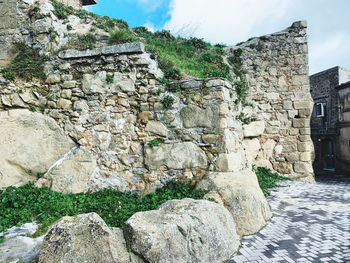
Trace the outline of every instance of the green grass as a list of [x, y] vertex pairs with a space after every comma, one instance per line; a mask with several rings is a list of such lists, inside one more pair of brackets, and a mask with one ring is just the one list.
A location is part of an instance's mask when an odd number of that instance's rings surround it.
[[160, 139], [153, 139], [153, 140], [148, 143], [148, 144], [151, 148], [161, 146], [159, 145], [163, 144], [163, 141]]
[[205, 193], [202, 191], [195, 190], [189, 185], [183, 184], [174, 180], [155, 192], [147, 194], [141, 198], [135, 193], [124, 193], [109, 189], [105, 189], [99, 192], [80, 194], [65, 194], [52, 191], [48, 189], [35, 187], [33, 184], [27, 184], [21, 187], [10, 187], [3, 191], [0, 190], [0, 232], [14, 226], [19, 226], [25, 223], [34, 221], [41, 224], [37, 232], [34, 236], [39, 236], [46, 232], [48, 227], [63, 216], [72, 216], [85, 213], [94, 212], [100, 215], [107, 224], [112, 227], [122, 227], [127, 219], [137, 212], [157, 209], [160, 205], [169, 200], [186, 198], [203, 199]]
[[112, 31], [110, 32], [109, 41], [108, 39], [109, 44], [118, 44], [130, 42], [138, 41], [138, 40], [132, 33], [129, 29], [122, 29], [117, 31]]
[[292, 180], [291, 179], [278, 175], [278, 173], [273, 173], [270, 169], [263, 167], [255, 167], [254, 165], [253, 169], [255, 172], [257, 176], [260, 187], [262, 189], [263, 193], [266, 197], [270, 195], [270, 193], [269, 189], [274, 188], [279, 186], [277, 183], [280, 181], [288, 180]]
[[206, 42], [201, 39], [195, 38], [186, 39], [181, 37], [175, 37], [165, 30], [153, 33], [149, 31], [144, 27], [138, 27], [133, 29], [145, 42], [148, 52], [152, 54], [152, 57], [158, 59], [160, 68], [166, 73], [168, 79], [178, 79], [180, 76], [173, 71], [177, 69], [189, 75], [200, 78], [221, 77], [231, 79], [228, 65], [224, 63], [222, 56], [223, 52], [223, 46], [221, 45], [212, 46], [211, 44]]

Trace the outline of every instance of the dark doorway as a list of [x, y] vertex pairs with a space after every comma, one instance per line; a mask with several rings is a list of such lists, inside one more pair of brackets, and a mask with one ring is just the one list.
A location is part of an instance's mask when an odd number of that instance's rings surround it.
[[322, 143], [323, 152], [324, 160], [324, 169], [327, 170], [334, 171], [335, 167], [335, 165], [334, 144], [332, 140], [323, 140]]

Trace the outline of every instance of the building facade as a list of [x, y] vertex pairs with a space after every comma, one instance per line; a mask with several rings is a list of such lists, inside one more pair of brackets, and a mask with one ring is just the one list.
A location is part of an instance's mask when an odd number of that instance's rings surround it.
[[[346, 157], [341, 150], [341, 141], [346, 139], [342, 135], [346, 136], [346, 132], [342, 131], [341, 126], [344, 125], [341, 118], [345, 95], [342, 94], [346, 88], [342, 88], [344, 83], [350, 81], [350, 70], [339, 67], [335, 67], [330, 69], [320, 72], [310, 76], [310, 82], [311, 92], [314, 102], [314, 107], [311, 119], [311, 133], [315, 151], [315, 158], [313, 166], [316, 171], [327, 170], [333, 171], [336, 170], [344, 170], [344, 166], [343, 161], [347, 159], [350, 160], [350, 157]], [[341, 100], [339, 90], [341, 93], [342, 98]]]

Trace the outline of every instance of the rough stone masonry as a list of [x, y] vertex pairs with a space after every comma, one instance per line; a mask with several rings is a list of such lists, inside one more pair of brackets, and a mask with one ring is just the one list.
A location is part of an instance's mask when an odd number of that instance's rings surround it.
[[[239, 46], [227, 48], [227, 54], [240, 47], [243, 51], [243, 66], [248, 84], [248, 93], [253, 105], [244, 107], [237, 104], [235, 90], [229, 82], [223, 79], [193, 79], [174, 84], [179, 90], [174, 93], [168, 92], [158, 80], [162, 73], [157, 67], [157, 63], [146, 53], [143, 44], [136, 43], [108, 46], [83, 51], [67, 50], [60, 53], [57, 58], [48, 62], [45, 68], [47, 75], [46, 83], [30, 82], [8, 83], [5, 79], [1, 81], [0, 121], [3, 132], [14, 142], [17, 138], [8, 126], [13, 122], [17, 130], [30, 130], [24, 118], [34, 119], [33, 123], [56, 122], [48, 127], [47, 134], [59, 131], [62, 135], [50, 137], [64, 151], [53, 152], [51, 157], [47, 156], [47, 163], [25, 160], [31, 156], [3, 153], [2, 178], [1, 186], [6, 188], [5, 181], [17, 185], [34, 179], [37, 172], [46, 172], [45, 176], [38, 181], [36, 185], [45, 185], [54, 190], [66, 192], [79, 192], [111, 187], [124, 191], [134, 190], [144, 192], [151, 191], [174, 178], [198, 181], [212, 172], [236, 172], [251, 168], [252, 164], [269, 167], [287, 176], [307, 181], [313, 181], [313, 172], [311, 163], [313, 147], [310, 137], [309, 119], [312, 107], [308, 79], [306, 22], [297, 22], [282, 32], [253, 39]], [[27, 21], [20, 26], [31, 27], [30, 35], [24, 29], [22, 39], [46, 52], [51, 49], [59, 49], [61, 44], [52, 45], [47, 27], [53, 26], [62, 42], [55, 39], [55, 43], [65, 42], [68, 34], [79, 34], [79, 31], [67, 32], [61, 22], [52, 13], [52, 6], [48, 3], [41, 8], [50, 13], [52, 18], [45, 17]], [[33, 147], [24, 137], [20, 144], [12, 143], [14, 152], [25, 145], [41, 152], [40, 146]], [[244, 125], [238, 117], [242, 114], [256, 115], [258, 120]], [[19, 1], [17, 13], [25, 13], [31, 6], [24, 1]], [[172, 97], [175, 103], [169, 108], [165, 108], [162, 100], [168, 96]], [[36, 118], [28, 110], [34, 107], [43, 109], [44, 114], [36, 113]], [[154, 139], [162, 142], [161, 146], [153, 147], [149, 144]], [[67, 19], [80, 25], [77, 17], [71, 16]], [[84, 30], [93, 26], [92, 22], [84, 24]], [[113, 78], [113, 83], [107, 83], [107, 77]]]

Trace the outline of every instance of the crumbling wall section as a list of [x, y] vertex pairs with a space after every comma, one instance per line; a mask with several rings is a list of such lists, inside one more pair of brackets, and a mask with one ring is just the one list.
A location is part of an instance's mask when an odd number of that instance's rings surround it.
[[[243, 136], [241, 123], [234, 118], [234, 113], [236, 96], [235, 91], [228, 81], [221, 79], [196, 79], [165, 85], [156, 80], [161, 74], [141, 43], [130, 43], [84, 51], [69, 50], [59, 53], [59, 59], [46, 65], [48, 76], [45, 83], [14, 83], [2, 82], [0, 92], [1, 99], [0, 109], [4, 114], [14, 108], [20, 108], [40, 111], [54, 119], [64, 131], [77, 145], [73, 153], [51, 169], [36, 184], [49, 187], [54, 190], [64, 192], [68, 191], [95, 190], [107, 187], [112, 187], [122, 191], [132, 191], [149, 192], [175, 178], [186, 181], [198, 181], [209, 172], [237, 172], [248, 167], [244, 150], [242, 146]], [[81, 182], [74, 189], [70, 188], [73, 173]], [[90, 178], [80, 174], [79, 169], [75, 163], [81, 163], [80, 167]]]
[[307, 26], [305, 21], [300, 21], [283, 31], [257, 38], [253, 38], [239, 46], [228, 49], [228, 55], [232, 55], [235, 49], [242, 48], [242, 68], [245, 72], [245, 76], [248, 87], [248, 100], [256, 106], [246, 107], [242, 110], [245, 114], [253, 116], [264, 122], [265, 126], [264, 135], [251, 141], [250, 139], [246, 140], [246, 144], [260, 146], [259, 152], [252, 162], [257, 165], [270, 167], [280, 173], [300, 180], [313, 181], [314, 174], [312, 166], [313, 146], [310, 134], [310, 118], [313, 106], [309, 83], [308, 70]]

